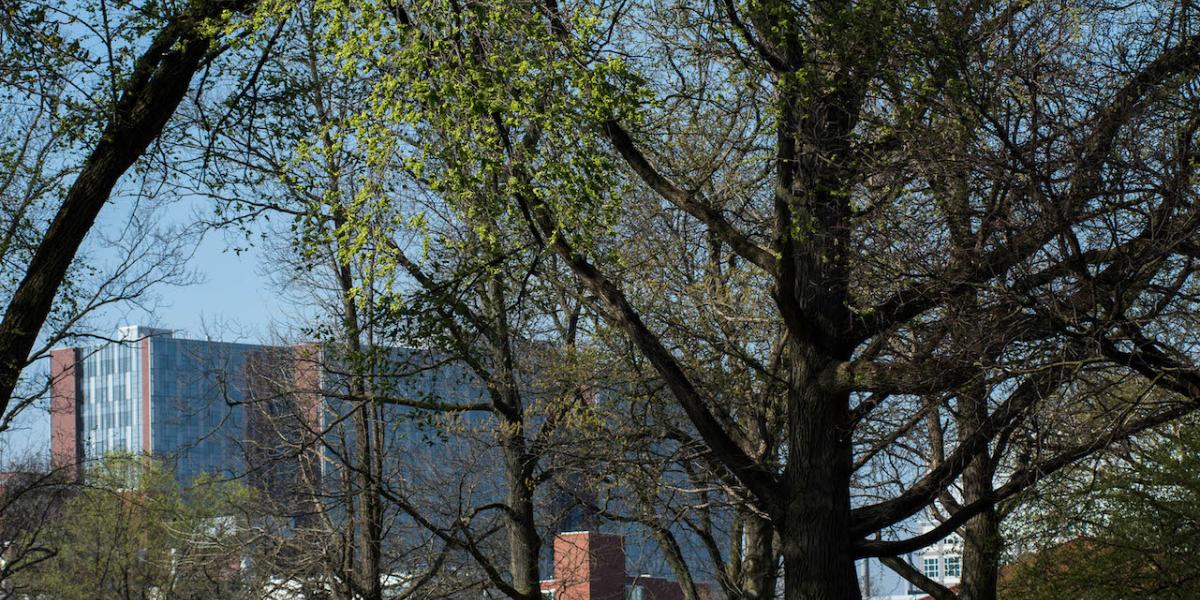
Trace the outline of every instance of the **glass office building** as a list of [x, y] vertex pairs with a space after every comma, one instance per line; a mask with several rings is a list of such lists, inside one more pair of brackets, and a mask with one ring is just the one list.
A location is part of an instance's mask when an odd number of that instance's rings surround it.
[[[279, 502], [280, 515], [294, 515], [297, 525], [312, 517], [317, 502], [329, 503], [327, 514], [337, 518], [344, 506], [338, 494], [355, 473], [345, 465], [356, 456], [356, 426], [351, 414], [359, 405], [350, 384], [351, 360], [322, 345], [270, 346], [183, 339], [166, 330], [134, 326], [122, 328], [113, 342], [90, 347], [56, 349], [52, 354], [52, 455], [54, 463], [86, 477], [87, 466], [112, 453], [153, 455], [174, 467], [178, 482], [187, 486], [201, 472], [237, 477]], [[394, 348], [381, 351], [370, 370], [378, 427], [370, 435], [382, 454], [383, 479], [435, 507], [439, 501], [482, 506], [504, 499], [503, 464], [496, 453], [493, 416], [486, 411], [439, 413], [407, 407], [387, 399], [417, 403], [486, 404], [486, 389], [469, 368], [429, 350]], [[619, 523], [607, 525], [626, 534], [624, 553], [639, 572], [664, 574], [669, 571], [652, 540]], [[578, 490], [572, 495], [556, 490], [548, 508], [567, 530], [593, 529], [600, 524], [594, 512], [577, 502]], [[683, 530], [678, 532], [687, 560], [700, 555]], [[401, 531], [411, 525], [401, 516], [394, 519]], [[551, 545], [546, 546], [543, 559], [549, 567]], [[536, 383], [525, 382], [533, 395], [538, 394]]]
[[243, 375], [246, 361], [265, 346], [173, 338], [169, 330], [132, 326], [121, 328], [114, 342], [91, 347], [59, 349], [52, 352], [52, 458], [57, 465], [81, 465], [114, 453], [155, 455], [174, 468], [179, 482], [186, 484], [203, 472], [233, 476], [242, 470], [246, 423], [244, 405], [248, 395]]
[[[323, 447], [347, 453], [353, 448], [354, 433], [345, 417], [355, 404], [345, 400], [349, 394], [345, 362], [316, 344], [269, 346], [177, 338], [170, 330], [136, 326], [121, 327], [114, 342], [88, 347], [58, 349], [52, 352], [52, 459], [55, 465], [72, 468], [114, 453], [154, 455], [174, 468], [179, 482], [186, 485], [202, 472], [230, 476], [249, 475], [250, 482], [265, 488], [281, 487], [298, 476], [296, 460], [306, 432], [326, 431]], [[378, 394], [415, 400], [483, 401], [483, 388], [464, 366], [442, 363], [428, 351], [392, 348], [380, 358], [375, 380]], [[389, 454], [410, 456], [415, 446], [442, 454], [450, 448], [444, 440], [433, 441], [417, 411], [387, 403], [380, 408], [386, 415]], [[311, 458], [321, 465], [319, 478], [335, 460]]]

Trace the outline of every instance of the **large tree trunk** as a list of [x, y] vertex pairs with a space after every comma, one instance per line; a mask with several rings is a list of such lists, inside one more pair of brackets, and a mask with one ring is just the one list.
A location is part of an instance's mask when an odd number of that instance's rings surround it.
[[785, 522], [782, 528], [782, 549], [785, 577], [785, 596], [787, 600], [857, 600], [861, 597], [850, 540], [847, 533], [851, 528], [849, 481], [852, 462], [849, 442], [844, 429], [847, 417], [848, 395], [823, 395], [816, 386], [795, 385], [794, 381], [791, 396], [796, 409], [791, 411], [788, 465], [785, 472], [783, 493], [787, 495]]
[[505, 461], [505, 477], [507, 489], [507, 503], [511, 513], [507, 524], [510, 558], [510, 568], [513, 588], [523, 599], [536, 600], [540, 597], [540, 577], [538, 561], [541, 545], [536, 526], [532, 485], [533, 473], [531, 466], [533, 462], [527, 451], [520, 423], [506, 423], [503, 428], [501, 443]]
[[851, 539], [850, 486], [853, 460], [849, 427], [849, 392], [831, 390], [821, 381], [830, 364], [849, 359], [853, 347], [843, 337], [850, 328], [851, 316], [848, 308], [849, 270], [849, 182], [843, 163], [848, 151], [846, 139], [856, 120], [843, 99], [842, 104], [811, 101], [821, 92], [797, 81], [783, 86], [778, 144], [776, 215], [776, 246], [782, 259], [776, 278], [777, 302], [788, 332], [789, 387], [788, 396], [788, 460], [782, 477], [786, 501], [781, 529], [785, 577], [785, 593], [788, 600], [858, 600], [860, 596]]
[[843, 394], [830, 397], [812, 388], [792, 388], [798, 410], [791, 411], [788, 463], [784, 473], [785, 521], [781, 528], [785, 591], [786, 600], [857, 600], [861, 598], [850, 535], [851, 525], [849, 486], [852, 461], [851, 448], [844, 428], [847, 416], [848, 397]]
[[[1000, 554], [1003, 546], [999, 530], [999, 520], [994, 506], [970, 519], [963, 529], [964, 546], [960, 598], [964, 600], [996, 600]], [[965, 470], [963, 478], [964, 490], [964, 501], [968, 504], [992, 494], [993, 476], [990, 458], [985, 451], [974, 457]]]

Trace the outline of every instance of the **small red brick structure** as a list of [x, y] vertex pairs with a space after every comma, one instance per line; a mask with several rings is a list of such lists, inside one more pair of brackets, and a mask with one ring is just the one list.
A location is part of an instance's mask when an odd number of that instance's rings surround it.
[[553, 546], [554, 560], [554, 578], [540, 582], [542, 594], [549, 600], [648, 600], [683, 600], [682, 588], [677, 582], [645, 575], [631, 576], [626, 574], [624, 545], [622, 536], [583, 531], [562, 533], [555, 537]]

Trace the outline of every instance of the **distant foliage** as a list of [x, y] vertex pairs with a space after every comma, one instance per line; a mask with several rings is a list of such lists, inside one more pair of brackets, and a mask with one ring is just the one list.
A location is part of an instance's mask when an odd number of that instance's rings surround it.
[[198, 478], [188, 490], [179, 488], [171, 471], [158, 462], [143, 456], [115, 455], [88, 469], [86, 486], [63, 504], [59, 518], [49, 524], [39, 543], [56, 555], [19, 575], [16, 590], [63, 600], [88, 600], [98, 598], [170, 598], [187, 599], [251, 597], [252, 585], [242, 567], [241, 545], [234, 542], [242, 529], [235, 515], [237, 507], [250, 500], [251, 492], [238, 484], [213, 480], [207, 477]]
[[1187, 599], [1200, 597], [1200, 564], [1195, 560], [1200, 553], [1200, 424], [1193, 420], [1158, 436], [1143, 448], [1135, 449], [1125, 459], [1105, 466], [1098, 476], [1087, 513], [1064, 515], [1079, 537], [1016, 561], [1002, 597], [1014, 600], [1062, 600], [1084, 598], [1099, 600], [1138, 599]]

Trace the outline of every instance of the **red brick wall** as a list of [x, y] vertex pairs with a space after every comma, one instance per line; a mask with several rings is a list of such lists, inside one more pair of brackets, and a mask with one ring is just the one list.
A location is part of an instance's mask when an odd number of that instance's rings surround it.
[[640, 586], [642, 590], [642, 600], [683, 600], [683, 590], [676, 581], [648, 576], [628, 577], [625, 570], [625, 555], [622, 536], [587, 532], [560, 533], [554, 540], [554, 579], [541, 582], [541, 591], [546, 592], [553, 591], [557, 600], [624, 600], [626, 585]]
[[546, 591], [553, 589], [556, 595], [554, 600], [623, 600], [626, 579], [623, 541], [620, 536], [585, 532], [559, 534], [554, 541], [554, 580], [543, 582], [542, 589]]
[[78, 392], [78, 384], [76, 367], [77, 351], [72, 348], [51, 351], [51, 462], [53, 467], [65, 469], [73, 480], [78, 476], [82, 453], [79, 421], [81, 416], [77, 408]]
[[315, 433], [323, 430], [322, 411], [324, 410], [322, 382], [324, 352], [319, 344], [309, 343], [292, 347], [295, 412], [304, 423], [300, 428], [303, 448], [309, 448], [300, 457], [300, 486], [313, 494], [319, 494], [322, 480], [321, 459], [322, 446]]
[[311, 515], [315, 509], [310, 503], [320, 494], [320, 444], [316, 442], [313, 432], [321, 429], [321, 380], [320, 347], [312, 343], [297, 346], [267, 348], [253, 353], [246, 362], [244, 375], [250, 394], [246, 409], [246, 458], [251, 469], [248, 482], [282, 504], [285, 510], [294, 510], [299, 515]]

